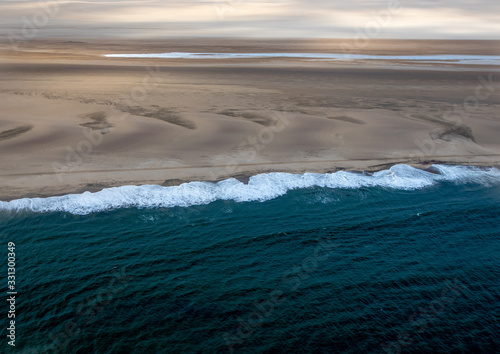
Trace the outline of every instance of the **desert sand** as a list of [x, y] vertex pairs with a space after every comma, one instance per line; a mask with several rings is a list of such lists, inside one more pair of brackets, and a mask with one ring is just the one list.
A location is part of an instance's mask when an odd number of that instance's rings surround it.
[[[381, 60], [333, 61], [315, 61], [289, 58], [212, 60], [108, 58], [103, 54], [124, 53], [198, 52], [319, 52], [342, 53], [344, 40], [271, 40], [191, 39], [144, 41], [94, 41], [36, 40], [23, 43], [16, 50], [4, 42], [0, 48], [0, 200], [93, 191], [112, 186], [148, 184], [173, 185], [188, 181], [215, 181], [230, 177], [245, 178], [254, 174], [274, 171], [295, 173], [336, 171], [341, 169], [374, 171], [399, 163], [421, 166], [437, 163], [496, 166], [500, 158], [500, 66], [489, 66], [385, 61]], [[443, 54], [500, 55], [500, 41], [417, 41], [374, 40], [365, 48], [353, 48], [352, 53], [386, 55]]]

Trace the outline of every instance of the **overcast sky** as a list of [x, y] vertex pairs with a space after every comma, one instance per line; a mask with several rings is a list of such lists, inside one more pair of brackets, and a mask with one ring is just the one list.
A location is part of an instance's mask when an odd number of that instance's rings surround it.
[[437, 39], [442, 38], [465, 39], [500, 39], [500, 1], [496, 0], [335, 0], [272, 0], [268, 1], [238, 0], [219, 1], [203, 0], [186, 1], [152, 0], [131, 1], [123, 0], [100, 1], [96, 0], [68, 1], [18, 1], [0, 0], [0, 35], [28, 32], [29, 28], [37, 28], [37, 37], [90, 35], [98, 37], [102, 35], [145, 37], [177, 37], [182, 36], [201, 37], [296, 37], [347, 38], [367, 34], [373, 38], [424, 38]]

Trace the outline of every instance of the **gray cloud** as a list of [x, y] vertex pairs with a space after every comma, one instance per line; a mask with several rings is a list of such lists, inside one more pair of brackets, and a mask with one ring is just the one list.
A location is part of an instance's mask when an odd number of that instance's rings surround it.
[[[351, 37], [362, 31], [371, 30], [377, 38], [451, 38], [500, 39], [500, 2], [489, 0], [353, 0], [346, 1], [326, 0], [286, 0], [264, 1], [240, 0], [214, 1], [168, 1], [149, 0], [137, 1], [117, 0], [99, 1], [95, 0], [69, 1], [4, 1], [0, 2], [0, 35], [18, 34], [31, 23], [38, 28], [38, 37], [69, 36], [78, 36], [82, 35], [98, 37], [108, 35], [121, 36], [148, 37], [191, 36], [298, 37]], [[54, 9], [57, 5], [57, 15], [51, 16], [44, 24], [43, 14], [44, 8]], [[393, 4], [399, 5], [402, 10], [387, 14]]]

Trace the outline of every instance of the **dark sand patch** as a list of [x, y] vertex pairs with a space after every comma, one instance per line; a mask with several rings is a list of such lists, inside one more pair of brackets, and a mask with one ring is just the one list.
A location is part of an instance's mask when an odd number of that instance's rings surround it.
[[12, 129], [1, 132], [0, 133], [0, 141], [10, 139], [16, 137], [29, 131], [34, 127], [31, 125], [25, 125], [27, 126], [22, 126]]
[[275, 125], [275, 120], [269, 117], [255, 113], [256, 112], [244, 112], [234, 109], [229, 109], [219, 112], [218, 113], [218, 114], [227, 116], [232, 117], [243, 118], [264, 126], [271, 126]]
[[468, 139], [474, 142], [476, 142], [474, 135], [472, 134], [472, 130], [469, 126], [463, 125], [456, 126], [451, 126], [439, 132], [435, 133], [431, 133], [431, 137], [434, 139], [439, 139], [444, 140], [449, 142], [457, 138], [463, 138]]
[[475, 138], [470, 127], [466, 125], [459, 125], [436, 118], [426, 114], [412, 114], [411, 117], [421, 120], [442, 125], [443, 129], [437, 132], [431, 132], [430, 134], [433, 139], [440, 139], [449, 142], [457, 138], [464, 138], [476, 142]]
[[468, 139], [476, 143], [475, 138], [470, 127], [466, 125], [458, 125], [424, 113], [416, 113], [409, 116], [421, 121], [437, 124], [441, 126], [441, 130], [432, 132], [429, 133], [432, 139], [436, 140], [438, 139], [450, 142], [457, 138], [462, 138]]
[[193, 130], [197, 128], [196, 123], [190, 120], [184, 118], [178, 113], [173, 111], [166, 108], [154, 109], [147, 109], [143, 107], [139, 106], [125, 106], [121, 105], [116, 107], [125, 112], [129, 113], [133, 115], [159, 119], [159, 120]]
[[89, 128], [93, 130], [101, 130], [113, 127], [113, 125], [108, 122], [106, 118], [106, 113], [101, 111], [100, 112], [96, 112], [88, 114], [81, 116], [82, 118], [91, 120], [91, 122], [80, 124], [80, 126]]
[[168, 187], [173, 186], [177, 186], [182, 184], [186, 182], [185, 181], [180, 179], [168, 179], [170, 180], [165, 180], [161, 185], [161, 186]]
[[329, 119], [337, 120], [361, 125], [366, 124], [364, 121], [348, 116], [336, 116], [332, 117], [326, 117]]

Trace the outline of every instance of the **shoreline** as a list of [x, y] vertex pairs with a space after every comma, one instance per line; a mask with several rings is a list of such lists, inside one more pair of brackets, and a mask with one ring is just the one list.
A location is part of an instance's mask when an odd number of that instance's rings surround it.
[[[253, 175], [270, 172], [305, 173], [323, 173], [341, 170], [376, 171], [398, 163], [421, 167], [432, 163], [495, 166], [500, 162], [500, 117], [500, 79], [498, 66], [422, 63], [383, 60], [344, 62], [308, 62], [292, 58], [270, 59], [247, 58], [239, 60], [160, 59], [106, 58], [101, 55], [108, 53], [152, 53], [157, 51], [258, 53], [341, 52], [346, 40], [198, 40], [134, 41], [95, 41], [75, 42], [34, 40], [14, 51], [0, 44], [0, 78], [0, 200], [63, 195], [116, 186], [141, 184], [172, 185], [194, 181], [215, 181], [237, 176], [244, 180]], [[357, 54], [410, 56], [420, 53], [427, 54], [500, 55], [496, 41], [419, 41], [373, 40], [367, 48], [350, 48]]]
[[[365, 173], [371, 174], [377, 172], [387, 170], [396, 165], [405, 165], [431, 173], [436, 173], [428, 169], [433, 165], [459, 166], [466, 167], [475, 167], [483, 169], [500, 168], [500, 164], [483, 163], [479, 162], [474, 163], [469, 161], [461, 163], [456, 161], [451, 162], [443, 160], [430, 160], [418, 162], [404, 161], [392, 162], [371, 161], [377, 163], [374, 165], [367, 165], [366, 168], [353, 168], [332, 167], [323, 169], [294, 171], [290, 169], [286, 169], [275, 168], [255, 170], [254, 172], [248, 172], [244, 171], [232, 174], [222, 175], [216, 179], [204, 178], [191, 179], [190, 177], [180, 177], [163, 181], [154, 180], [148, 181], [129, 181], [129, 183], [124, 184], [113, 182], [105, 182], [89, 183], [84, 186], [80, 185], [71, 185], [63, 186], [64, 192], [59, 188], [52, 190], [42, 187], [40, 191], [33, 191], [28, 193], [9, 191], [4, 189], [0, 193], [0, 202], [7, 202], [23, 199], [58, 197], [67, 195], [80, 194], [86, 192], [95, 193], [110, 188], [128, 186], [136, 186], [155, 185], [165, 187], [178, 186], [185, 183], [196, 182], [208, 182], [215, 183], [233, 178], [247, 185], [249, 179], [254, 176], [262, 174], [275, 173], [286, 173], [294, 175], [301, 175], [307, 173], [329, 174], [341, 171], [364, 174]], [[204, 167], [191, 167], [194, 169], [213, 168], [213, 166], [206, 166]], [[164, 170], [169, 168], [154, 168], [148, 170]], [[90, 171], [82, 172], [74, 173], [93, 173]], [[130, 171], [113, 171], [129, 173]], [[361, 162], [353, 160], [352, 162]]]

